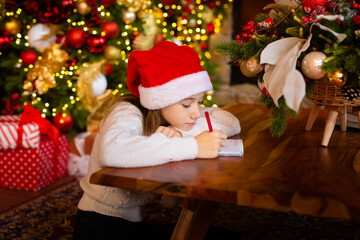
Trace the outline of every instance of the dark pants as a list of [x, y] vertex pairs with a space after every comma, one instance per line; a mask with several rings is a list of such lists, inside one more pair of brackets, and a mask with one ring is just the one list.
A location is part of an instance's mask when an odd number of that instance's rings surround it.
[[74, 240], [100, 240], [115, 239], [128, 240], [156, 239], [160, 240], [164, 239], [170, 239], [172, 232], [174, 228], [174, 225], [152, 225], [145, 222], [131, 222], [124, 219], [110, 216], [103, 215], [95, 212], [90, 212], [86, 211], [78, 210], [76, 221], [73, 234]]

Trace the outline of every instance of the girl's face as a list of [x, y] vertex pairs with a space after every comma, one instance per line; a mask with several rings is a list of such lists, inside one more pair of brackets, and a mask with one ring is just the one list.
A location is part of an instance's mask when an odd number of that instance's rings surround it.
[[174, 104], [164, 108], [160, 110], [162, 116], [169, 124], [178, 129], [183, 131], [187, 131], [191, 130], [194, 125], [199, 117], [201, 116], [200, 111], [200, 104], [204, 96], [204, 93], [200, 93], [191, 96]]

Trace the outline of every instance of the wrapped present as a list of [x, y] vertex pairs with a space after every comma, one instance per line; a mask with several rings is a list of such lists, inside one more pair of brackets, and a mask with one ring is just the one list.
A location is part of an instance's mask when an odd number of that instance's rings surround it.
[[76, 176], [79, 180], [88, 173], [88, 169], [90, 160], [90, 156], [95, 139], [97, 134], [93, 132], [82, 132], [74, 137], [69, 144], [69, 151], [68, 172], [70, 176]]
[[40, 132], [39, 125], [34, 122], [23, 124], [21, 122], [21, 117], [17, 115], [14, 116], [10, 115], [0, 116], [0, 149], [5, 149], [28, 148], [38, 148], [40, 143]]
[[58, 143], [56, 144], [47, 136], [42, 137], [41, 141], [38, 148], [0, 150], [0, 187], [26, 190], [37, 191], [58, 179], [67, 174], [67, 170], [69, 147], [68, 139], [66, 135], [61, 135], [58, 139]]
[[5, 149], [37, 148], [39, 147], [40, 141], [40, 136], [45, 135], [49, 136], [56, 144], [58, 140], [60, 135], [59, 130], [46, 119], [44, 119], [38, 109], [33, 108], [27, 105], [28, 106], [24, 106], [24, 110], [20, 116], [16, 115], [15, 116], [11, 115], [0, 116], [0, 150]]

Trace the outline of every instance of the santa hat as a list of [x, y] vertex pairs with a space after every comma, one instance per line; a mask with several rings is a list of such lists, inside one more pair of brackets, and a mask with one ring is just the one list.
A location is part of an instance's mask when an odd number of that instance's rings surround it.
[[148, 109], [154, 110], [163, 108], [193, 95], [211, 90], [212, 86], [210, 78], [207, 72], [202, 69], [198, 55], [193, 49], [187, 46], [179, 46], [174, 43], [166, 41], [162, 41], [157, 44], [150, 50], [136, 50], [131, 53], [128, 60], [127, 73], [127, 81], [128, 89], [136, 96], [140, 97], [141, 104]]

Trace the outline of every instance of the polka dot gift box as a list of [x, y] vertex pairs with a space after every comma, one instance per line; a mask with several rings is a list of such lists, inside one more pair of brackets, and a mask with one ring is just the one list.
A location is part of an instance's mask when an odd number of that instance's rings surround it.
[[11, 150], [0, 150], [0, 187], [15, 189], [20, 189], [24, 190], [37, 191], [53, 182], [66, 174], [67, 174], [68, 152], [68, 142], [67, 135], [61, 135], [59, 139], [59, 144], [56, 145], [55, 143], [45, 136], [41, 137], [40, 147], [36, 148], [32, 148]]

